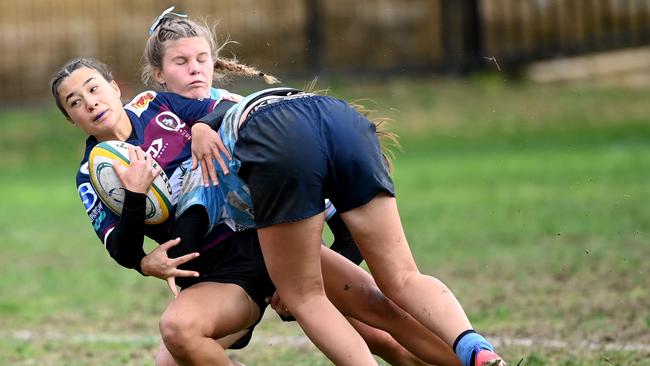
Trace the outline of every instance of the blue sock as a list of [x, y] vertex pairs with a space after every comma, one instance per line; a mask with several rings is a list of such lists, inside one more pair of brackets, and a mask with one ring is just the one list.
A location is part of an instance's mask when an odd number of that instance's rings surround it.
[[485, 349], [490, 351], [494, 350], [493, 346], [481, 335], [472, 329], [468, 329], [459, 335], [454, 343], [453, 348], [460, 361], [463, 366], [473, 366], [475, 355], [478, 351]]

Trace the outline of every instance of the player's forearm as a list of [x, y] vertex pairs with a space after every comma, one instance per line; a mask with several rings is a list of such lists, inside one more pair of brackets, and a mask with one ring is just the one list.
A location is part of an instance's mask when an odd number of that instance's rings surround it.
[[234, 102], [222, 100], [216, 105], [213, 111], [199, 119], [199, 123], [207, 124], [212, 130], [217, 131], [221, 125], [224, 117], [228, 109], [234, 105]]
[[123, 209], [120, 219], [114, 230], [109, 236], [106, 242], [106, 247], [110, 255], [116, 262], [125, 267], [134, 269], [141, 273], [140, 263], [142, 258], [146, 255], [143, 249], [144, 235], [144, 224], [146, 204], [146, 195], [144, 194], [126, 191]]
[[197, 251], [200, 243], [208, 231], [209, 227], [209, 222], [207, 214], [204, 207], [196, 205], [187, 209], [177, 220], [173, 236], [181, 239], [179, 244], [169, 249], [168, 254], [169, 258], [176, 258]]

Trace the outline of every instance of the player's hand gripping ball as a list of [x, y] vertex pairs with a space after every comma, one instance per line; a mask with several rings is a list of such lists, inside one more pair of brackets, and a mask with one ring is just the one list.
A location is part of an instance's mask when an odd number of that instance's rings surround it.
[[[103, 203], [118, 215], [121, 215], [125, 194], [125, 190], [119, 178], [112, 165], [114, 159], [126, 168], [130, 163], [128, 156], [128, 147], [134, 145], [121, 141], [105, 141], [98, 144], [91, 150], [89, 158], [89, 170], [91, 183]], [[146, 203], [145, 224], [158, 224], [164, 222], [169, 216], [172, 209], [172, 195], [171, 186], [166, 174], [162, 171], [155, 179], [146, 195]], [[150, 155], [147, 160], [152, 161], [152, 168], [157, 168], [158, 164]]]

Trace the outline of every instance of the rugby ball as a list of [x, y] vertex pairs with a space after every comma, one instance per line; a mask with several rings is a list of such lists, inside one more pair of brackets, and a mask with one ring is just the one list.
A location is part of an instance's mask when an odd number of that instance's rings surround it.
[[[121, 141], [105, 141], [99, 143], [91, 150], [88, 162], [91, 183], [103, 203], [118, 215], [121, 215], [125, 194], [125, 190], [119, 178], [112, 165], [112, 161], [117, 161], [126, 168], [130, 163], [128, 156], [128, 147], [134, 145]], [[163, 170], [154, 180], [146, 196], [146, 203], [145, 224], [155, 225], [164, 222], [170, 215], [172, 208], [172, 192], [170, 182]], [[159, 164], [150, 156], [152, 163], [152, 168], [156, 168]]]

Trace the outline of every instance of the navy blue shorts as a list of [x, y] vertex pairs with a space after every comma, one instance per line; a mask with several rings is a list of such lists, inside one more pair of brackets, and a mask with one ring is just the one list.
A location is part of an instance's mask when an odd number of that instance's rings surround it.
[[290, 99], [263, 106], [249, 116], [239, 132], [239, 136], [234, 149], [234, 156], [242, 162], [238, 173], [250, 188], [254, 209], [256, 226], [261, 227], [306, 219], [324, 211], [324, 198], [329, 198], [340, 213], [364, 205], [381, 192], [394, 196], [394, 187], [381, 151], [374, 124], [342, 100], [324, 96], [312, 96], [302, 98]]

